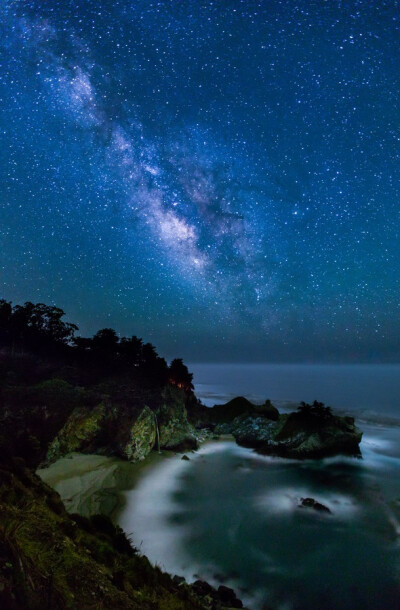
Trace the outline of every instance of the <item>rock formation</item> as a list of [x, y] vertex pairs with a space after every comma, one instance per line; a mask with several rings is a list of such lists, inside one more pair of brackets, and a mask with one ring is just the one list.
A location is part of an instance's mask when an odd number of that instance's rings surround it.
[[363, 433], [355, 426], [353, 418], [336, 416], [332, 414], [329, 407], [325, 407], [322, 403], [315, 402], [313, 406], [303, 403], [299, 410], [290, 414], [278, 415], [277, 419], [272, 420], [269, 415], [255, 411], [243, 413], [230, 421], [217, 425], [214, 429], [214, 433], [221, 434], [231, 433], [238, 444], [256, 449], [259, 453], [297, 459], [320, 458], [340, 454], [356, 456], [360, 455], [359, 445]]
[[104, 401], [94, 407], [84, 406], [75, 408], [50, 444], [47, 453], [46, 462], [50, 463], [63, 456], [74, 451], [84, 453], [100, 453], [106, 455], [117, 455], [130, 461], [143, 460], [158, 443], [161, 449], [184, 451], [197, 448], [199, 434], [188, 421], [186, 405], [187, 395], [184, 390], [174, 386], [166, 386], [161, 393], [155, 405], [150, 406], [133, 400], [128, 403], [121, 404]]

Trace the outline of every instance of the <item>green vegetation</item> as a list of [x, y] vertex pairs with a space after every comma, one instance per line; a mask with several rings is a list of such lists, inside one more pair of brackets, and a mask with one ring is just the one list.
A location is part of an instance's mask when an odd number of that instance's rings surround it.
[[[153, 345], [135, 336], [119, 338], [115, 330], [108, 328], [101, 329], [91, 338], [75, 336], [78, 329], [77, 325], [63, 321], [64, 311], [57, 307], [27, 302], [23, 305], [12, 306], [11, 302], [1, 299], [0, 304], [0, 348], [3, 353], [3, 361], [0, 366], [4, 369], [10, 359], [19, 356], [20, 364], [13, 372], [20, 377], [34, 377], [44, 379], [57, 367], [62, 370], [61, 378], [83, 385], [98, 383], [101, 379], [117, 376], [119, 380], [123, 376], [143, 387], [163, 387], [169, 382], [187, 390], [192, 390], [192, 377], [181, 359], [174, 359], [169, 367], [164, 359], [158, 355]], [[32, 356], [44, 358], [45, 362], [34, 365]], [[53, 362], [48, 362], [50, 356]]]
[[193, 390], [194, 387], [192, 383], [193, 374], [189, 373], [187, 367], [183, 363], [182, 359], [174, 359], [171, 363], [169, 369], [169, 382], [173, 385], [175, 385], [187, 391]]
[[331, 407], [325, 406], [323, 402], [319, 402], [315, 400], [312, 404], [305, 403], [303, 400], [297, 410], [299, 414], [303, 417], [317, 420], [322, 421], [327, 421], [333, 418]]
[[27, 469], [22, 462], [14, 460], [7, 465], [3, 463], [0, 468], [0, 608], [58, 609], [127, 609], [148, 610], [158, 609], [194, 610], [206, 607], [201, 601], [196, 599], [187, 585], [178, 587], [169, 575], [154, 567], [132, 547], [126, 535], [106, 517], [99, 515], [86, 519], [77, 515], [68, 515], [58, 495]]
[[337, 436], [349, 427], [351, 428], [354, 424], [353, 418], [343, 418], [333, 415], [331, 408], [316, 400], [311, 404], [302, 401], [296, 411], [286, 416], [283, 424], [279, 432], [276, 437], [277, 440], [282, 441], [292, 438], [300, 433], [309, 435], [317, 434], [323, 436], [327, 434], [333, 436], [333, 429]]
[[180, 358], [173, 360], [169, 367], [152, 345], [135, 336], [119, 338], [112, 328], [101, 329], [90, 338], [76, 337], [77, 325], [63, 322], [64, 312], [57, 307], [28, 303], [18, 307], [0, 299], [0, 609], [134, 609], [187, 610], [205, 608], [242, 607], [232, 590], [222, 586], [217, 590], [200, 581], [189, 586], [179, 578], [174, 579], [151, 565], [130, 543], [123, 531], [104, 516], [94, 515], [89, 519], [67, 514], [60, 497], [33, 474], [34, 469], [46, 460], [50, 462], [73, 451], [121, 456], [132, 461], [144, 459], [157, 443], [161, 448], [182, 451], [196, 448], [199, 436], [195, 429], [207, 427], [219, 433], [232, 433], [239, 444], [255, 448], [262, 453], [299, 458], [342, 454], [357, 455], [362, 434], [354, 425], [354, 419], [333, 416], [329, 407], [316, 401], [312, 404], [302, 403], [296, 412], [281, 416], [268, 399], [263, 405], [255, 405], [243, 397], [206, 409], [193, 394], [192, 375]]
[[330, 407], [326, 406], [321, 402], [315, 401], [311, 404], [301, 402], [297, 410], [286, 417], [283, 425], [277, 437], [278, 440], [284, 440], [292, 437], [301, 430], [310, 434], [315, 432], [320, 433], [331, 425], [339, 425], [341, 420], [333, 415]]
[[[69, 451], [104, 451], [132, 459], [143, 458], [152, 447], [152, 438], [155, 434], [155, 411], [162, 409], [167, 412], [165, 396], [172, 395], [168, 388], [175, 388], [179, 395], [175, 403], [180, 403], [180, 419], [181, 433], [175, 444], [184, 440], [184, 429], [188, 427], [185, 404], [196, 400], [192, 392], [192, 375], [180, 359], [173, 360], [170, 366], [157, 353], [154, 346], [135, 336], [119, 338], [112, 328], [101, 329], [90, 338], [76, 336], [78, 326], [64, 321], [64, 311], [58, 307], [29, 303], [14, 306], [8, 301], [0, 300], [0, 421], [2, 433], [0, 440], [0, 452], [22, 457], [33, 468], [45, 459], [50, 446], [52, 459]], [[138, 439], [140, 447], [136, 448], [132, 435], [139, 427], [134, 425], [145, 408], [150, 410], [144, 439]], [[173, 438], [169, 433], [168, 442], [173, 446]], [[170, 423], [162, 420], [165, 428]]]
[[180, 358], [173, 360], [170, 366], [157, 353], [154, 346], [135, 336], [119, 338], [112, 328], [101, 329], [92, 338], [76, 337], [78, 326], [63, 321], [64, 310], [42, 304], [26, 303], [20, 307], [0, 299], [0, 608], [9, 610], [32, 609], [84, 609], [190, 610], [224, 606], [214, 589], [214, 600], [204, 598], [184, 582], [178, 582], [154, 566], [133, 547], [124, 532], [103, 515], [95, 515], [88, 519], [67, 513], [59, 496], [41, 481], [32, 471], [45, 459], [52, 460], [73, 450], [113, 454], [134, 460], [144, 458], [153, 447], [158, 434], [161, 446], [173, 448], [197, 444], [187, 417], [186, 405], [198, 403], [193, 393], [192, 376]]

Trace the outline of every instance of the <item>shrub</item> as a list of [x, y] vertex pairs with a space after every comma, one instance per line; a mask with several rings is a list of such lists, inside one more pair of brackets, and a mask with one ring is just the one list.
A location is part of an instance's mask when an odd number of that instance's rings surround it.
[[303, 400], [298, 408], [298, 413], [308, 418], [314, 418], [322, 420], [328, 420], [333, 417], [331, 408], [329, 406], [325, 406], [324, 403], [314, 400], [313, 404], [305, 403]]

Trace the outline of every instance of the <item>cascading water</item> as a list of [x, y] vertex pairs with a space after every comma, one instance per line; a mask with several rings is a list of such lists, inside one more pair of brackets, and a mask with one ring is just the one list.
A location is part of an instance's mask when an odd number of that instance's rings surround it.
[[154, 413], [153, 411], [155, 420], [156, 428], [157, 446], [157, 450], [159, 454], [161, 453], [160, 448], [160, 441], [159, 428], [157, 416], [155, 412]]

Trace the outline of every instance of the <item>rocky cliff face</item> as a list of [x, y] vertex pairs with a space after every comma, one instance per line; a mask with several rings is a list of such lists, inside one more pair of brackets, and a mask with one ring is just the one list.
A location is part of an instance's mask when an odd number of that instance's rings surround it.
[[147, 405], [133, 402], [123, 406], [105, 400], [95, 407], [78, 407], [74, 409], [61, 429], [49, 445], [46, 462], [50, 463], [71, 452], [111, 454], [118, 455], [131, 461], [143, 460], [159, 443], [160, 448], [178, 451], [183, 451], [197, 447], [197, 434], [193, 426], [188, 422], [186, 406], [187, 395], [183, 390], [172, 386], [167, 386], [161, 393], [157, 404], [151, 408]]
[[66, 454], [75, 451], [89, 452], [95, 450], [96, 444], [100, 431], [112, 414], [108, 413], [105, 403], [101, 403], [94, 408], [84, 407], [78, 407], [74, 409], [64, 425], [51, 443], [48, 450], [47, 457], [48, 462], [52, 462]]
[[123, 445], [122, 450], [123, 455], [130, 461], [136, 461], [144, 459], [153, 448], [155, 444], [157, 432], [157, 427], [155, 415], [153, 411], [149, 407], [145, 406], [140, 412], [136, 420], [130, 427], [128, 441]]
[[183, 399], [183, 391], [178, 388], [171, 386], [167, 386], [163, 393], [163, 401], [159, 408], [156, 410], [156, 414], [159, 427], [159, 439], [161, 448], [179, 451], [183, 451], [197, 448], [197, 437], [195, 429], [188, 421], [186, 405]]
[[50, 444], [47, 454], [48, 463], [74, 451], [84, 453], [100, 453], [106, 455], [117, 455], [131, 461], [143, 460], [153, 448], [181, 451], [196, 449], [201, 435], [199, 428], [207, 427], [217, 434], [232, 433], [238, 444], [254, 448], [261, 453], [299, 459], [324, 457], [337, 454], [360, 455], [359, 445], [363, 433], [356, 427], [352, 418], [333, 416], [330, 409], [319, 403], [301, 406], [295, 413], [280, 415], [277, 409], [268, 400], [262, 405], [255, 405], [242, 397], [238, 397], [223, 405], [217, 405], [210, 409], [199, 404], [194, 396], [175, 386], [167, 385], [149, 407], [144, 401], [129, 401], [119, 405], [105, 398], [96, 407], [80, 406], [75, 408]]

